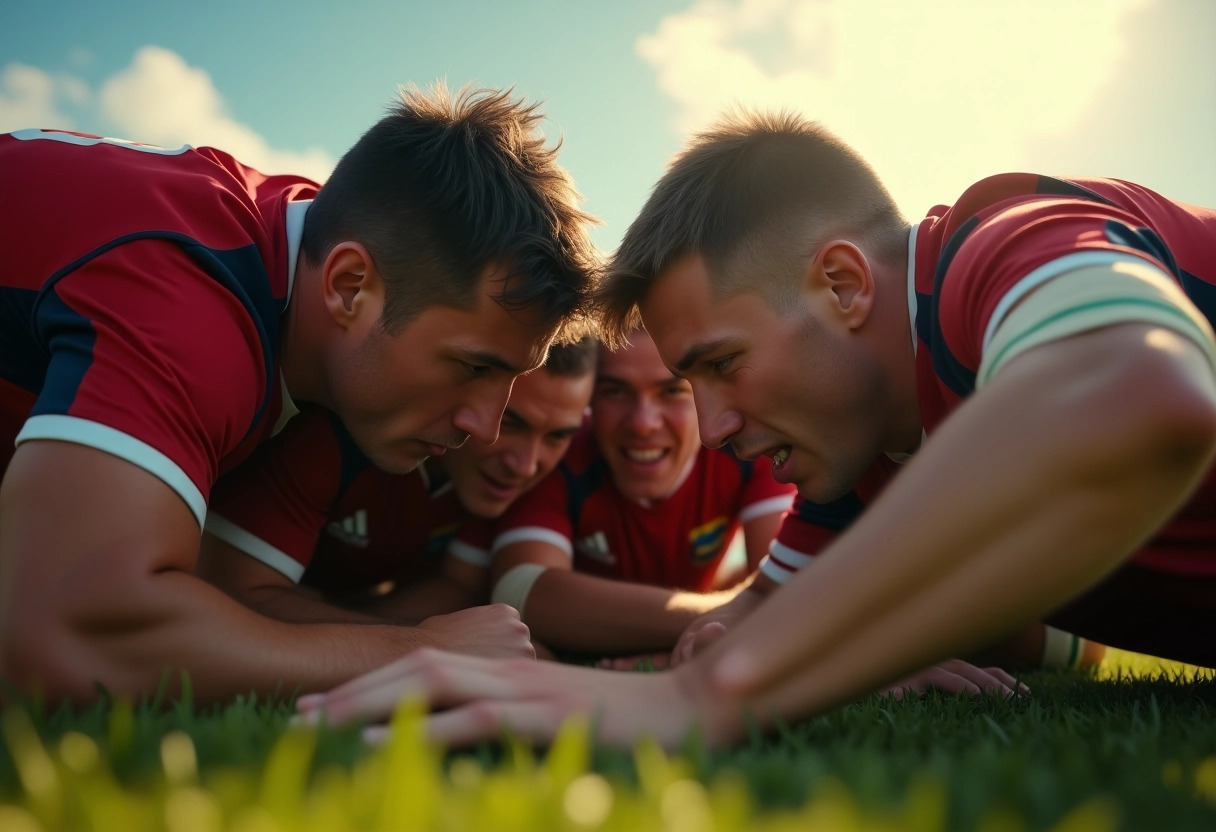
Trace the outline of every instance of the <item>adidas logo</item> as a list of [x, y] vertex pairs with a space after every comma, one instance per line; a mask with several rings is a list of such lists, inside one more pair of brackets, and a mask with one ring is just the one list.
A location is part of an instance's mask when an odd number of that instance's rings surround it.
[[597, 532], [576, 542], [575, 549], [584, 556], [592, 560], [611, 565], [616, 563], [616, 558], [609, 549], [607, 538], [603, 532]]
[[364, 550], [369, 544], [367, 517], [367, 511], [361, 509], [342, 520], [331, 522], [326, 529], [328, 534], [348, 545]]

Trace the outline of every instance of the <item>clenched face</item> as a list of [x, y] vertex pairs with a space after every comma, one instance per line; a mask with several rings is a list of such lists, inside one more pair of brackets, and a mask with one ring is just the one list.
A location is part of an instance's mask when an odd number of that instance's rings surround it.
[[666, 498], [677, 486], [701, 445], [691, 387], [665, 367], [651, 338], [642, 330], [630, 335], [630, 347], [616, 352], [601, 349], [595, 389], [592, 399], [592, 428], [598, 445], [610, 468], [615, 484], [627, 496], [637, 501]]
[[499, 437], [493, 444], [475, 438], [445, 457], [444, 466], [464, 509], [477, 517], [492, 518], [500, 516], [514, 500], [530, 489], [557, 466], [582, 423], [591, 394], [594, 377], [590, 372], [580, 376], [555, 375], [542, 368], [517, 379], [503, 415]]
[[387, 333], [377, 320], [338, 341], [329, 351], [327, 373], [336, 411], [361, 449], [377, 466], [394, 473], [407, 473], [428, 457], [440, 455], [472, 438], [491, 444], [497, 437], [500, 420], [516, 377], [541, 365], [552, 333], [525, 311], [507, 311], [492, 298], [501, 290], [500, 275], [488, 268], [483, 276], [475, 306], [469, 310], [433, 305], [420, 312], [395, 334]]
[[729, 442], [741, 458], [772, 457], [774, 477], [781, 482], [794, 483], [804, 498], [823, 503], [845, 495], [882, 451], [883, 383], [880, 369], [855, 334], [836, 322], [831, 292], [802, 289], [791, 309], [778, 312], [759, 294], [745, 293], [714, 300], [707, 268], [700, 256], [687, 256], [661, 274], [640, 306], [642, 317], [664, 363], [692, 383], [702, 440], [712, 448]]

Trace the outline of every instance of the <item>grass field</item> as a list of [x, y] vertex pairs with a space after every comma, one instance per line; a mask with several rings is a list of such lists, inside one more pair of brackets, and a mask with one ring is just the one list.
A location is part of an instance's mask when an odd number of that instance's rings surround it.
[[937, 695], [906, 701], [874, 697], [730, 750], [708, 751], [692, 740], [680, 754], [667, 755], [648, 742], [629, 752], [590, 747], [586, 725], [572, 723], [552, 749], [535, 752], [509, 740], [454, 754], [428, 747], [421, 738], [421, 714], [408, 708], [399, 714], [393, 742], [376, 750], [362, 746], [357, 729], [317, 732], [289, 729], [290, 705], [241, 700], [226, 707], [198, 711], [188, 702], [101, 705], [73, 713], [10, 708], [0, 717], [0, 832], [62, 829], [166, 832], [339, 830], [672, 830], [979, 830], [990, 831], [1216, 830], [1216, 683], [1209, 674], [1113, 651], [1097, 678], [1077, 673], [1039, 672], [1026, 676], [1034, 694], [1017, 701], [966, 700]]

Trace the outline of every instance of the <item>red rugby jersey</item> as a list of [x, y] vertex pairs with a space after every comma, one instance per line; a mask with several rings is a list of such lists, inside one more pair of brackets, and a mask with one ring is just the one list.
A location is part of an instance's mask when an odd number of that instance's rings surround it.
[[[246, 463], [216, 483], [206, 530], [295, 580], [301, 580], [332, 595], [363, 590], [386, 580], [414, 580], [432, 573], [467, 517], [449, 483], [434, 486], [425, 465], [408, 474], [392, 474], [379, 470], [364, 456], [334, 414], [321, 408], [307, 407], [280, 434], [262, 445]], [[476, 562], [476, 550], [489, 548], [481, 523], [472, 523], [463, 536], [464, 559]]]
[[0, 177], [8, 197], [0, 202], [0, 459], [6, 468], [14, 443], [34, 439], [62, 440], [99, 448], [149, 470], [177, 491], [202, 524], [207, 495], [218, 474], [246, 455], [276, 424], [281, 406], [278, 363], [280, 316], [287, 303], [304, 211], [318, 186], [298, 176], [265, 176], [212, 147], [165, 149], [62, 131], [26, 130], [0, 136]]
[[[1173, 276], [1196, 308], [1216, 327], [1216, 210], [1173, 202], [1145, 188], [1119, 180], [1058, 179], [1030, 174], [1006, 174], [987, 178], [968, 189], [953, 206], [936, 206], [915, 229], [909, 279], [914, 283], [919, 404], [929, 434], [973, 392], [990, 319], [1022, 293], [1060, 273], [1094, 263], [1109, 263], [1124, 258], [1145, 260]], [[894, 473], [891, 462], [881, 458], [850, 495], [824, 507], [800, 499], [787, 516], [762, 569], [778, 581], [798, 568], [852, 522]], [[1216, 576], [1216, 471], [1212, 469], [1184, 507], [1132, 559], [1138, 565], [1174, 574]]]
[[670, 497], [644, 506], [626, 497], [617, 488], [587, 426], [575, 437], [562, 463], [532, 490], [517, 501], [500, 521], [493, 551], [516, 542], [534, 540], [554, 544], [572, 556], [575, 570], [609, 578], [693, 591], [711, 590], [715, 572], [740, 524], [764, 515], [786, 511], [792, 499], [793, 488], [772, 480], [770, 460], [741, 461], [725, 450], [700, 449], [690, 474]]

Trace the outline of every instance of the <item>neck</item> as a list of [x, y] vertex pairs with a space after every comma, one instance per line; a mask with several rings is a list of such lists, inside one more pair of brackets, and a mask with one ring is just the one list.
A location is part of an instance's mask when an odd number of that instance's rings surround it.
[[311, 402], [332, 409], [333, 405], [325, 379], [325, 309], [320, 306], [318, 286], [320, 278], [318, 270], [309, 266], [302, 256], [297, 265], [292, 296], [283, 315], [280, 360], [283, 377], [292, 400]]
[[881, 316], [878, 329], [883, 335], [882, 361], [888, 382], [890, 418], [884, 444], [888, 452], [905, 453], [915, 450], [920, 444], [923, 430], [919, 404], [916, 365], [915, 331], [911, 318], [908, 278], [910, 253], [906, 248], [889, 262], [875, 264], [875, 278], [880, 288], [875, 313]]

